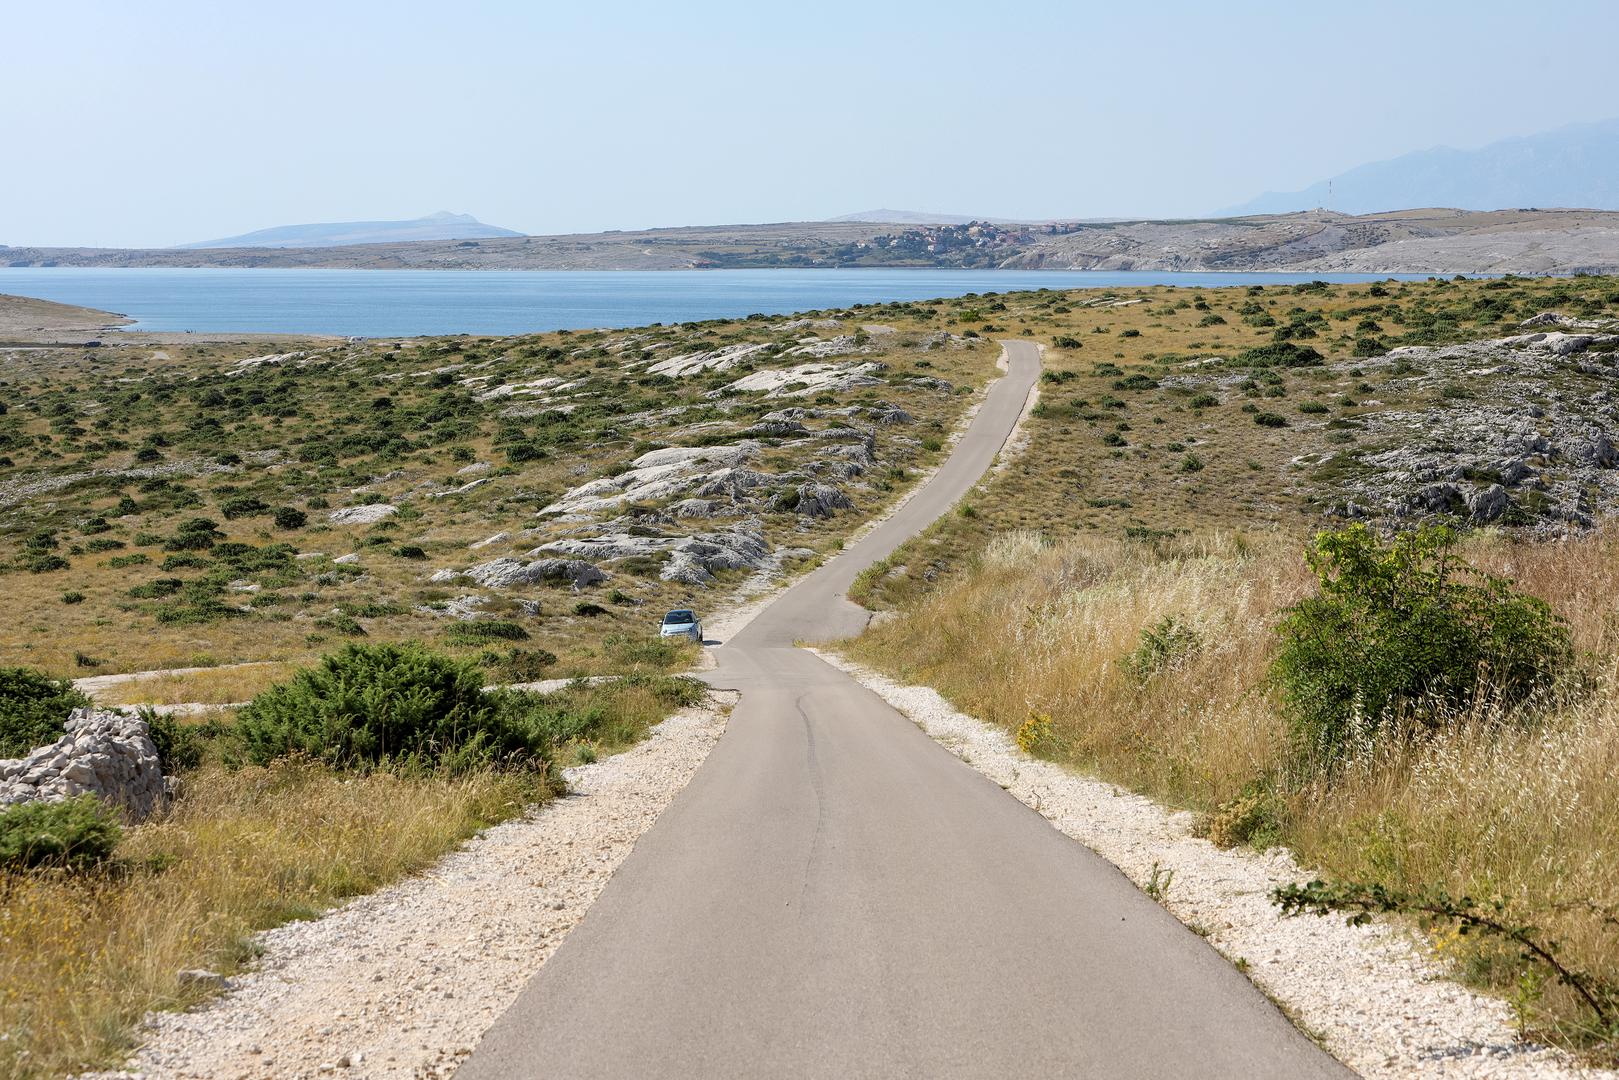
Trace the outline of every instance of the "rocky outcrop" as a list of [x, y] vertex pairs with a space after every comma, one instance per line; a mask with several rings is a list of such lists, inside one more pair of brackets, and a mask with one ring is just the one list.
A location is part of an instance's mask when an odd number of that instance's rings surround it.
[[[503, 557], [471, 567], [464, 572], [465, 576], [486, 587], [495, 588], [507, 588], [550, 581], [566, 581], [575, 588], [596, 584], [607, 580], [608, 575], [592, 564], [578, 559], [543, 557], [526, 562], [513, 557]], [[535, 549], [531, 556], [542, 549]]]
[[881, 380], [875, 376], [886, 367], [877, 361], [856, 363], [808, 363], [789, 368], [760, 370], [747, 375], [710, 395], [716, 397], [729, 393], [748, 392], [762, 392], [769, 396], [800, 396], [825, 392], [840, 392], [859, 387], [881, 385]]
[[708, 584], [718, 571], [732, 569], [756, 569], [767, 564], [771, 550], [756, 522], [747, 522], [725, 529], [679, 537], [636, 535], [628, 533], [613, 533], [592, 537], [563, 538], [543, 545], [538, 550], [550, 551], [599, 562], [638, 557], [663, 556], [667, 559], [659, 574], [662, 579], [693, 585]]
[[815, 518], [832, 517], [836, 510], [853, 508], [854, 504], [845, 493], [835, 486], [812, 482], [799, 485], [790, 495], [781, 500], [784, 509], [791, 509], [804, 516]]
[[[1619, 500], [1619, 335], [1545, 330], [1510, 337], [1443, 346], [1409, 346], [1352, 365], [1369, 373], [1388, 368], [1405, 393], [1440, 391], [1441, 403], [1366, 413], [1350, 421], [1365, 448], [1332, 454], [1334, 511], [1343, 516], [1389, 517], [1396, 521], [1462, 517], [1472, 523], [1512, 526], [1551, 535], [1592, 525], [1596, 514]], [[1534, 327], [1577, 325], [1575, 320], [1545, 312], [1525, 324]], [[1464, 388], [1460, 396], [1444, 393], [1454, 384]]]
[[0, 805], [34, 801], [55, 802], [89, 794], [122, 808], [137, 820], [166, 805], [170, 794], [147, 723], [135, 716], [115, 711], [84, 708], [72, 711], [65, 725], [65, 735], [54, 743], [34, 750], [22, 759], [0, 761]]
[[669, 447], [650, 451], [633, 460], [623, 472], [593, 480], [569, 491], [557, 500], [543, 508], [541, 512], [572, 515], [614, 510], [630, 502], [657, 501], [686, 493], [741, 466], [758, 453], [758, 444], [750, 440], [735, 444], [709, 447]]

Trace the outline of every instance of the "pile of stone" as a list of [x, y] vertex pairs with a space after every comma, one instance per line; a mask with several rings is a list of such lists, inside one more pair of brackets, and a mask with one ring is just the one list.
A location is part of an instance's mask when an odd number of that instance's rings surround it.
[[125, 809], [133, 818], [141, 818], [166, 805], [170, 794], [147, 723], [137, 717], [111, 710], [80, 708], [71, 713], [65, 725], [66, 734], [54, 743], [33, 750], [23, 759], [0, 760], [0, 806], [33, 801], [56, 802], [88, 794]]

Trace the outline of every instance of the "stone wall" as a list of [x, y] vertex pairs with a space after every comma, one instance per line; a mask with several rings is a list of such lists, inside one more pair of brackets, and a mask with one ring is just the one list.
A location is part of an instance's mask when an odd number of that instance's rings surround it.
[[83, 708], [72, 711], [65, 725], [66, 734], [55, 743], [35, 749], [22, 759], [0, 760], [0, 806], [29, 801], [59, 801], [90, 793], [141, 818], [168, 803], [168, 790], [147, 724], [136, 716], [108, 710]]

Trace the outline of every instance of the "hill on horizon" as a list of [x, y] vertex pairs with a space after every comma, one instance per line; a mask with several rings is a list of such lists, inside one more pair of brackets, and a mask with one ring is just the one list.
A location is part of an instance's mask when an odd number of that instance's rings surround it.
[[1321, 208], [1349, 214], [1377, 213], [1412, 207], [1442, 207], [1470, 210], [1544, 208], [1619, 209], [1619, 118], [1594, 123], [1572, 125], [1533, 135], [1501, 140], [1472, 151], [1438, 147], [1363, 165], [1295, 192], [1267, 192], [1243, 204], [1220, 211], [1217, 217], [1276, 214]]
[[524, 236], [523, 233], [483, 223], [471, 215], [440, 211], [417, 219], [390, 221], [364, 221], [302, 224], [271, 227], [227, 238], [176, 245], [181, 250], [221, 248], [310, 248], [418, 241], [436, 241]]

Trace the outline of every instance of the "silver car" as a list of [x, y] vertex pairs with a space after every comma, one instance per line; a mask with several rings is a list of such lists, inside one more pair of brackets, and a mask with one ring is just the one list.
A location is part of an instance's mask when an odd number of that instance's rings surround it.
[[664, 638], [684, 636], [699, 644], [703, 643], [703, 633], [701, 621], [695, 612], [689, 609], [673, 609], [664, 616], [660, 630], [660, 636]]

